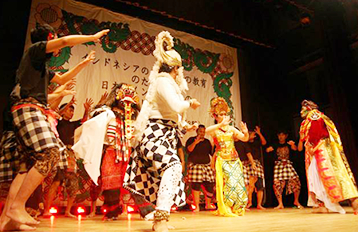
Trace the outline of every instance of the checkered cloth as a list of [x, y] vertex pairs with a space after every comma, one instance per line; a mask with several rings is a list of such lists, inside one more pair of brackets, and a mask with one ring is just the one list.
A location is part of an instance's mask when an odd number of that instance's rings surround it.
[[214, 172], [213, 171], [210, 165], [211, 164], [196, 164], [190, 163], [188, 166], [188, 182], [193, 182], [200, 183], [205, 181], [210, 182], [215, 182]]
[[18, 143], [24, 145], [24, 146], [29, 154], [36, 152], [40, 152], [45, 149], [54, 147], [58, 147], [60, 151], [60, 159], [57, 167], [64, 169], [67, 167], [67, 156], [65, 152], [62, 152], [66, 149], [64, 145], [52, 130], [49, 122], [44, 114], [38, 107], [24, 106], [12, 110], [13, 121], [16, 129]]
[[58, 141], [61, 147], [60, 149], [60, 153], [59, 160], [56, 166], [58, 168], [63, 170], [67, 170], [67, 169], [69, 165], [68, 161], [69, 153], [70, 152], [63, 143], [59, 138]]
[[12, 111], [13, 119], [14, 124], [17, 129], [18, 134], [22, 139], [26, 147], [36, 152], [39, 152], [47, 148], [57, 147], [61, 148], [54, 133], [51, 129], [50, 123], [47, 121], [47, 117], [44, 115], [40, 109], [34, 107], [26, 106], [27, 107], [22, 107]]
[[2, 183], [8, 181], [12, 181], [16, 174], [17, 174], [17, 170], [20, 162], [20, 156], [16, 149], [17, 145], [15, 134], [13, 131], [4, 131], [2, 137], [0, 145], [0, 183]]
[[[177, 126], [175, 122], [169, 120], [159, 119], [150, 119], [149, 123], [143, 133], [142, 140], [131, 155], [130, 159], [124, 179], [124, 188], [136, 194], [143, 196], [148, 201], [155, 205], [157, 198], [157, 194], [163, 173], [168, 168], [174, 165], [182, 163], [177, 155]], [[177, 206], [181, 206], [185, 204], [184, 183], [182, 179], [179, 183], [175, 193], [174, 202]]]
[[274, 181], [289, 180], [295, 178], [299, 178], [298, 174], [297, 173], [292, 165], [292, 162], [289, 160], [279, 160], [275, 162], [274, 171]]
[[264, 179], [264, 171], [263, 167], [260, 162], [259, 160], [254, 160], [254, 161], [256, 165], [256, 170], [253, 169], [249, 160], [244, 160], [242, 164], [243, 164], [243, 171], [245, 179], [245, 184], [248, 185], [249, 183], [249, 177], [251, 176], [255, 176]]

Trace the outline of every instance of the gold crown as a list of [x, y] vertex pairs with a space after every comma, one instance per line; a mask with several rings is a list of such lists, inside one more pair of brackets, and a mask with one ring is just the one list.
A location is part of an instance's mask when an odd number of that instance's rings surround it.
[[227, 113], [230, 112], [230, 109], [227, 103], [224, 98], [220, 97], [214, 97], [216, 98], [212, 98], [210, 102], [210, 112], [212, 116], [217, 115], [218, 115], [223, 111]]

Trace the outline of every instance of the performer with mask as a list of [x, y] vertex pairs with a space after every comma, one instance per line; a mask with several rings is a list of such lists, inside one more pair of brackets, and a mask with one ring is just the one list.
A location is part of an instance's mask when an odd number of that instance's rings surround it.
[[308, 206], [313, 206], [319, 212], [328, 212], [328, 210], [344, 214], [345, 210], [338, 203], [344, 200], [350, 199], [355, 214], [358, 215], [358, 193], [355, 180], [345, 155], [339, 134], [333, 122], [323, 113], [318, 110], [318, 106], [312, 101], [305, 100], [302, 102], [301, 117], [305, 120], [301, 123], [300, 134], [300, 139], [297, 150], [302, 151], [305, 145], [305, 159], [309, 193]]

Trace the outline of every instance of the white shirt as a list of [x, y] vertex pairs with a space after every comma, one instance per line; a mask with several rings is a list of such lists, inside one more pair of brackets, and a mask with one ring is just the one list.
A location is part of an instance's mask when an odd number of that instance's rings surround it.
[[178, 92], [174, 85], [176, 85], [174, 79], [167, 77], [158, 77], [156, 81], [156, 92], [150, 113], [149, 114], [149, 118], [153, 118], [173, 120], [173, 121], [178, 122], [181, 120], [179, 115], [186, 111], [190, 106], [189, 101], [185, 101], [181, 93]]

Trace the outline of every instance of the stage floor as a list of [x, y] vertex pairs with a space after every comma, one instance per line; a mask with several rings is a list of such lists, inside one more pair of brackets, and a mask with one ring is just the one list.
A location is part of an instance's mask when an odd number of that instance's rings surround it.
[[[205, 211], [197, 213], [193, 213], [189, 211], [180, 211], [171, 214], [170, 224], [176, 228], [173, 232], [206, 231], [210, 232], [245, 231], [251, 232], [266, 231], [285, 232], [289, 231], [310, 232], [358, 232], [358, 215], [354, 215], [351, 208], [346, 207], [347, 214], [343, 215], [331, 213], [329, 214], [312, 214], [310, 208], [300, 209], [287, 208], [282, 210], [267, 209], [266, 211], [253, 209], [247, 212], [245, 216], [232, 218], [214, 216], [211, 212]], [[125, 215], [121, 215], [119, 220], [115, 221], [102, 221], [102, 215], [98, 215], [94, 218], [79, 220], [57, 216], [53, 220], [41, 218], [41, 223], [36, 231], [67, 232], [93, 232], [126, 231], [133, 231], [150, 232], [152, 223], [144, 220], [140, 219], [139, 214], [132, 214], [129, 216]]]

